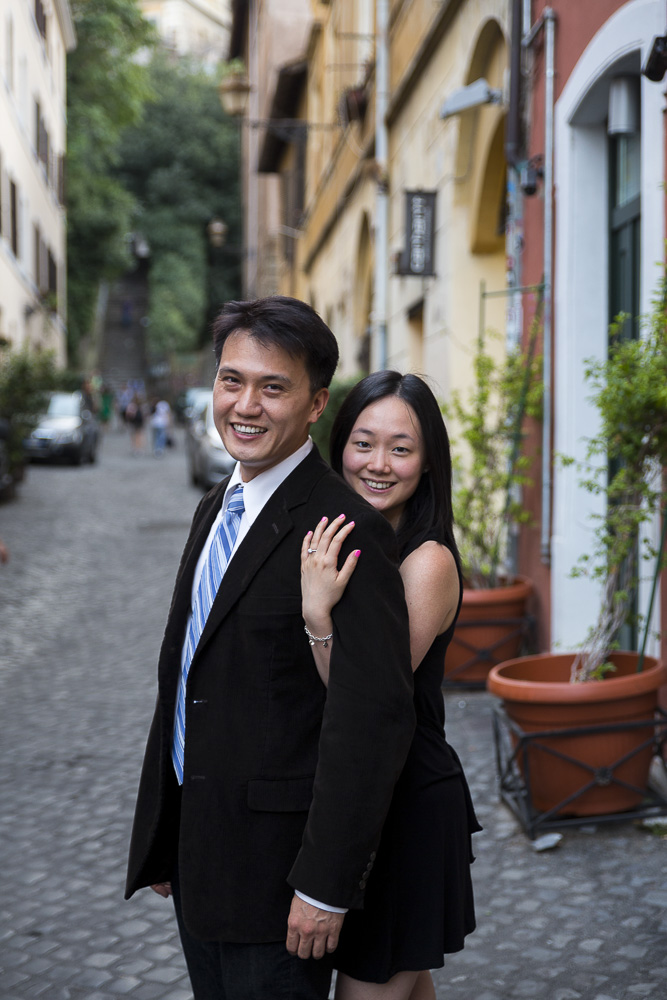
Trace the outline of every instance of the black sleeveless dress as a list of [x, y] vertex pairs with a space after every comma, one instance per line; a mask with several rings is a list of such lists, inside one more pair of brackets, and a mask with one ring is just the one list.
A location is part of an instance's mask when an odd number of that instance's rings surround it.
[[[475, 815], [467, 783], [458, 756], [445, 740], [445, 710], [441, 687], [445, 655], [461, 605], [461, 597], [454, 622], [442, 635], [437, 636], [414, 675], [414, 698], [417, 722], [415, 733], [403, 772], [397, 783], [365, 895], [364, 909], [349, 911], [345, 918], [338, 947], [333, 957], [335, 968], [360, 981], [384, 983], [399, 971], [418, 971], [443, 967], [445, 954], [462, 950], [465, 936], [476, 928], [470, 866], [473, 860], [470, 834], [482, 830]], [[404, 560], [416, 545], [401, 553]]]

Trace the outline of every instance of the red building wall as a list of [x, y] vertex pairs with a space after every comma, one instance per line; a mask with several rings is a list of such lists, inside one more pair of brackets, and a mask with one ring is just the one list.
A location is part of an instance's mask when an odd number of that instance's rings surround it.
[[[555, 73], [554, 88], [556, 101], [584, 50], [599, 29], [615, 11], [624, 5], [625, 0], [587, 0], [575, 3], [570, 0], [533, 0], [533, 24], [537, 21], [546, 5], [556, 13], [555, 40]], [[531, 578], [536, 586], [534, 608], [538, 623], [538, 646], [540, 650], [548, 650], [551, 630], [551, 590], [550, 567], [543, 562], [540, 551], [541, 517], [541, 426], [528, 427], [527, 449], [536, 457], [532, 468], [533, 486], [524, 490], [524, 500], [532, 516], [532, 525], [522, 529], [519, 545], [519, 572]], [[529, 91], [526, 95], [528, 126], [526, 144], [527, 158], [544, 154], [544, 101], [545, 83], [544, 30], [536, 35], [532, 45], [532, 59]], [[538, 284], [543, 278], [543, 237], [544, 201], [541, 189], [536, 195], [524, 198], [524, 251], [522, 257], [522, 285]], [[524, 333], [528, 329], [534, 310], [534, 305], [527, 296], [524, 305]], [[662, 623], [667, 622], [667, 573], [662, 588]], [[554, 188], [554, 234], [558, 210], [558, 191]], [[662, 655], [667, 663], [667, 636], [664, 629], [662, 641]], [[552, 332], [555, 317], [552, 313]]]

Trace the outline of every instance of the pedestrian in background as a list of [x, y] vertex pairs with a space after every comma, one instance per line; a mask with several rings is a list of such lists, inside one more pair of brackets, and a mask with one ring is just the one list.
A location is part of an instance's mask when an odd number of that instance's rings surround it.
[[158, 457], [163, 456], [167, 447], [168, 437], [172, 422], [171, 408], [168, 402], [162, 399], [156, 402], [150, 419], [150, 423], [152, 434], [152, 440], [153, 454]]
[[[199, 503], [179, 570], [159, 662], [159, 697], [146, 751], [131, 842], [126, 896], [147, 885], [164, 897], [173, 896], [195, 1000], [326, 1000], [330, 990], [331, 960], [348, 907], [361, 907], [394, 787], [412, 739], [414, 720], [407, 611], [389, 523], [344, 483], [321, 458], [308, 433], [325, 408], [339, 352], [333, 334], [308, 304], [276, 295], [248, 303], [227, 303], [213, 325], [218, 368], [213, 399], [215, 425], [238, 466]], [[300, 552], [302, 538], [317, 517], [335, 518], [343, 512], [356, 522], [355, 536], [364, 556], [332, 614], [336, 633], [346, 637], [333, 645], [328, 692], [313, 663], [310, 642], [327, 643], [334, 635], [308, 636], [301, 613]], [[382, 599], [371, 599], [382, 580]]]
[[114, 411], [114, 394], [112, 390], [107, 384], [103, 384], [101, 388], [100, 397], [100, 406], [98, 418], [103, 431], [106, 431], [112, 419]]
[[143, 453], [144, 447], [144, 426], [145, 420], [143, 406], [142, 402], [136, 392], [125, 408], [125, 421], [128, 427], [130, 435], [131, 449], [133, 455], [139, 455]]

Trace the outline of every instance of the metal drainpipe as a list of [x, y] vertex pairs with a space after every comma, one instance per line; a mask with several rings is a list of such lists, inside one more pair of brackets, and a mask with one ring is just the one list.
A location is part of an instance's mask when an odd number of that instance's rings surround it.
[[527, 36], [530, 30], [532, 21], [531, 7], [532, 5], [531, 0], [523, 0], [523, 15], [522, 19], [523, 31], [523, 37]]
[[551, 413], [552, 391], [552, 367], [551, 362], [552, 340], [552, 266], [553, 203], [554, 82], [555, 16], [554, 10], [548, 7], [543, 10], [545, 33], [545, 142], [544, 165], [544, 247], [543, 251], [544, 281], [543, 320], [543, 401], [541, 555], [542, 563], [550, 565], [551, 533], [551, 496], [552, 492], [551, 451], [552, 420]]
[[373, 316], [373, 329], [377, 364], [379, 369], [384, 369], [387, 365], [388, 232], [388, 138], [386, 122], [389, 84], [388, 53], [389, 0], [376, 0], [376, 32], [375, 159], [378, 173], [376, 195], [374, 287]]
[[522, 53], [521, 49], [522, 29], [521, 6], [522, 0], [512, 0], [510, 64], [510, 90], [505, 139], [505, 157], [510, 168], [516, 168], [520, 155], [521, 147], [521, 71]]
[[[248, 167], [248, 198], [246, 218], [247, 231], [246, 254], [246, 297], [253, 300], [257, 297], [258, 284], [259, 240], [259, 185], [258, 162], [259, 136], [257, 129], [249, 127], [247, 131]], [[256, 122], [259, 118], [259, 104], [260, 98], [259, 89], [259, 0], [251, 0], [249, 11], [249, 75], [251, 87], [249, 101], [249, 119]]]

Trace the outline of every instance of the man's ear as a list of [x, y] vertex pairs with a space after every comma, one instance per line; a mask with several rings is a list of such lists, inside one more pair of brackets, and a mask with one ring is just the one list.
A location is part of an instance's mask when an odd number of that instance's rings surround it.
[[309, 419], [309, 424], [314, 424], [321, 416], [328, 402], [330, 394], [328, 388], [321, 388], [313, 397], [311, 413]]

